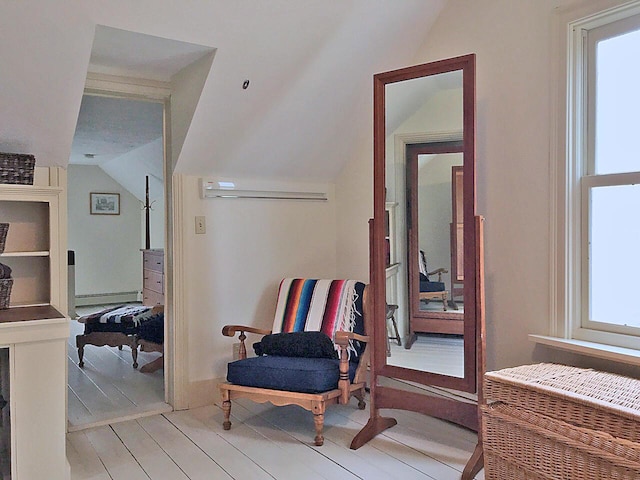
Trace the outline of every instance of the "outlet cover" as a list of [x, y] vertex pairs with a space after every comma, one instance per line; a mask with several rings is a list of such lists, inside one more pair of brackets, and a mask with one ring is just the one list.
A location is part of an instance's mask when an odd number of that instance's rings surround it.
[[198, 234], [205, 234], [206, 232], [206, 220], [205, 216], [196, 216], [195, 219], [195, 233]]

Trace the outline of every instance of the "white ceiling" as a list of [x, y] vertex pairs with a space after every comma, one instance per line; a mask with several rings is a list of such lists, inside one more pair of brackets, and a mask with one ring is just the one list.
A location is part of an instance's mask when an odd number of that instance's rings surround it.
[[[82, 99], [69, 160], [69, 164], [101, 165], [159, 139], [163, 134], [163, 104], [149, 101], [84, 94]], [[98, 25], [96, 27], [89, 66], [89, 72], [154, 80], [169, 83], [174, 75], [187, 66], [213, 51], [211, 48], [143, 34]]]
[[96, 28], [91, 54], [89, 69], [92, 72], [151, 79], [169, 83], [172, 77], [182, 69], [215, 49], [208, 47], [99, 25]]
[[152, 142], [163, 136], [163, 104], [144, 101], [98, 96], [84, 95], [81, 105], [73, 141], [69, 164], [100, 165]]
[[[98, 102], [80, 107], [87, 70], [168, 80], [181, 68], [208, 53], [215, 51], [211, 68], [188, 124], [175, 169], [186, 174], [334, 181], [346, 163], [356, 155], [370, 154], [372, 125], [372, 76], [376, 73], [418, 63], [415, 57], [446, 0], [198, 0], [178, 3], [172, 0], [100, 0], [60, 0], [53, 2], [8, 2], [0, 19], [0, 55], [3, 59], [3, 74], [0, 78], [0, 112], [12, 121], [0, 123], [0, 151], [35, 153], [39, 165], [65, 165], [79, 154], [98, 153], [99, 146], [112, 156], [127, 145], [146, 141], [151, 134], [143, 127], [139, 140], [133, 128], [122, 128], [121, 137], [100, 138], [99, 123], [123, 126], [127, 122], [100, 114]], [[11, 45], [11, 38], [22, 39], [17, 47]], [[246, 78], [251, 82], [247, 90], [241, 88]], [[72, 145], [75, 130], [79, 135], [77, 143]]]

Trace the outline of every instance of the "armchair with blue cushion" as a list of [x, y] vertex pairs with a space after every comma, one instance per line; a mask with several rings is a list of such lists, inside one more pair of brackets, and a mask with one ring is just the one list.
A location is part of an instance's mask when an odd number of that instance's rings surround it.
[[[358, 408], [364, 409], [365, 378], [369, 355], [367, 328], [369, 323], [367, 289], [363, 283], [352, 280], [287, 279], [281, 280], [272, 331], [246, 326], [228, 325], [223, 328], [223, 335], [232, 337], [239, 332], [240, 348], [240, 359], [228, 364], [227, 382], [219, 384], [223, 405], [224, 417], [223, 428], [228, 431], [231, 427], [230, 416], [232, 400], [245, 397], [260, 403], [269, 402], [278, 406], [296, 404], [312, 412], [314, 416], [316, 447], [323, 444], [324, 413], [327, 405], [348, 403], [352, 395], [358, 399]], [[245, 344], [246, 333], [264, 335], [260, 342], [254, 343], [255, 356], [248, 357]]]
[[[442, 279], [442, 273], [448, 273], [448, 270], [444, 268], [439, 268], [430, 272], [427, 269], [426, 257], [424, 253], [421, 249], [419, 252], [419, 265], [420, 287], [419, 296], [421, 301], [425, 301], [427, 302], [432, 299], [440, 299], [443, 304], [443, 310], [446, 311], [447, 307], [448, 292]], [[429, 277], [433, 275], [438, 275], [438, 281], [432, 281]]]

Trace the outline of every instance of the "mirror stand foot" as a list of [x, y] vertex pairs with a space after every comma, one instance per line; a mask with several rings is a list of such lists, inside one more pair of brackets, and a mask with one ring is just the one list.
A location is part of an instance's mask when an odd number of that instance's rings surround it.
[[394, 418], [375, 416], [377, 417], [371, 417], [367, 423], [359, 433], [354, 438], [351, 443], [350, 448], [354, 450], [358, 449], [372, 439], [377, 435], [387, 429], [397, 424], [397, 422]]
[[471, 457], [465, 466], [462, 475], [461, 480], [472, 480], [477, 474], [484, 466], [483, 449], [482, 443], [478, 442], [473, 453]]
[[405, 349], [410, 349], [413, 344], [417, 339], [417, 334], [415, 333], [411, 333], [406, 337], [405, 342]]

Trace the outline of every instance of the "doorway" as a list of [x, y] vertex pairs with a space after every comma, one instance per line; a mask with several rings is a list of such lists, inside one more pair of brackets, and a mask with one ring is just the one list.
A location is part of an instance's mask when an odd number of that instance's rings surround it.
[[[171, 190], [167, 180], [165, 120], [167, 99], [161, 98], [151, 99], [91, 90], [83, 95], [68, 171], [68, 243], [74, 265], [74, 294], [69, 296], [75, 303], [75, 320], [72, 315], [68, 354], [68, 418], [70, 431], [108, 423], [124, 418], [134, 418], [171, 410], [167, 397], [163, 363], [165, 327], [159, 323], [160, 338], [152, 343], [158, 348], [141, 351], [137, 343], [151, 318], [170, 309], [164, 295], [164, 253], [167, 237], [166, 192]], [[142, 292], [145, 287], [143, 259], [150, 252], [160, 255], [160, 266], [152, 273], [160, 279], [159, 287], [153, 287], [153, 306]], [[95, 315], [120, 308], [141, 313], [132, 317]], [[105, 211], [99, 201], [114, 202]], [[156, 304], [162, 304], [163, 308], [150, 310]]]

